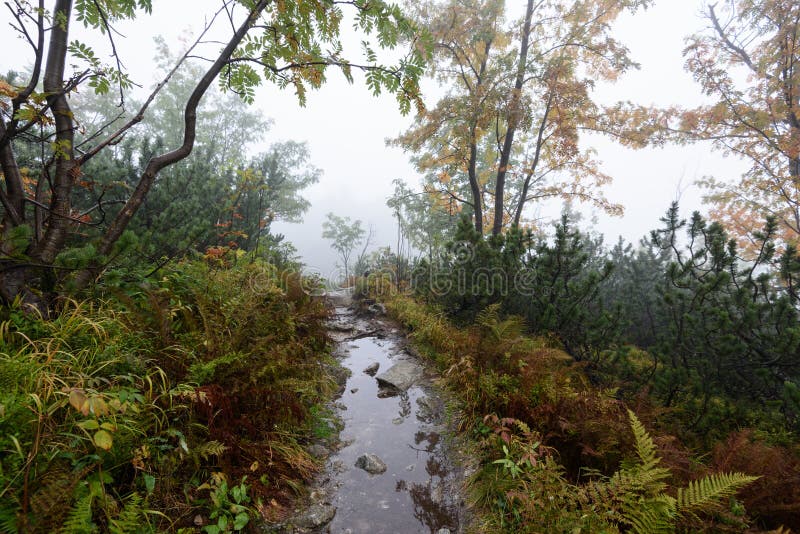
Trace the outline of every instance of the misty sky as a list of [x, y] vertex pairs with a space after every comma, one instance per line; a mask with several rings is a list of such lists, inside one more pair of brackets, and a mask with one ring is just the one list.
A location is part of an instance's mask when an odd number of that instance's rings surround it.
[[[415, 186], [420, 180], [401, 149], [386, 147], [385, 140], [399, 134], [411, 124], [413, 116], [401, 117], [393, 96], [373, 97], [362, 84], [348, 85], [340, 75], [331, 71], [328, 82], [321, 90], [309, 93], [307, 107], [300, 108], [292, 91], [268, 85], [258, 90], [256, 106], [275, 122], [269, 134], [256, 145], [259, 150], [278, 140], [308, 141], [313, 164], [324, 171], [320, 182], [305, 192], [312, 205], [302, 224], [276, 223], [273, 228], [295, 244], [306, 265], [328, 275], [335, 265], [335, 255], [321, 236], [321, 225], [327, 211], [357, 219], [376, 228], [375, 245], [384, 246], [395, 243], [397, 229], [385, 202], [392, 192], [392, 181], [398, 177]], [[596, 214], [595, 230], [604, 234], [608, 243], [620, 236], [634, 242], [658, 225], [658, 220], [673, 199], [680, 198], [685, 213], [701, 207], [701, 191], [692, 183], [705, 175], [734, 180], [741, 173], [744, 164], [711, 152], [708, 145], [631, 151], [599, 136], [586, 137], [586, 143], [597, 150], [605, 172], [614, 177], [614, 183], [605, 190], [609, 200], [625, 205], [625, 217], [613, 218], [587, 210], [585, 224]], [[633, 16], [623, 15], [616, 24], [615, 35], [630, 48], [633, 57], [643, 68], [627, 74], [612, 86], [599, 86], [595, 96], [605, 104], [624, 99], [644, 104], [692, 106], [702, 102], [700, 90], [683, 68], [684, 37], [704, 27], [699, 14], [703, 0], [657, 0], [654, 6]], [[117, 47], [133, 79], [147, 88], [155, 84], [153, 36], [162, 34], [179, 52], [183, 47], [178, 36], [197, 32], [219, 1], [207, 0], [163, 2], [155, 0], [153, 15], [119, 27], [125, 38], [117, 36]], [[27, 57], [28, 51], [7, 28], [10, 14], [5, 9], [0, 15], [0, 72], [19, 67], [20, 57]], [[552, 204], [539, 209], [543, 216], [555, 216], [561, 207]], [[210, 43], [207, 49], [212, 53], [219, 45]], [[221, 25], [218, 32], [230, 31]], [[432, 106], [433, 95], [426, 100]]]

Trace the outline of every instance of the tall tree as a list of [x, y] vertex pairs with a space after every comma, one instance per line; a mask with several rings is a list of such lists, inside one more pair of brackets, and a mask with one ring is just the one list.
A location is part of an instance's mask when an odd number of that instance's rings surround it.
[[[350, 274], [350, 260], [353, 250], [364, 240], [366, 233], [360, 220], [351, 221], [350, 217], [341, 217], [329, 212], [323, 224], [323, 238], [331, 240], [331, 247], [338, 253], [345, 271], [345, 283], [349, 282]], [[365, 254], [366, 248], [369, 244], [369, 239], [368, 239], [361, 256]], [[372, 234], [372, 229], [370, 228], [370, 237]]]
[[[439, 195], [435, 190], [413, 191], [403, 180], [394, 180], [395, 189], [393, 194], [387, 201], [387, 206], [392, 209], [397, 220], [401, 237], [408, 240], [410, 245], [420, 252], [426, 253], [430, 260], [434, 251], [439, 249], [452, 239], [455, 230], [460, 217], [460, 207], [452, 197]], [[399, 245], [397, 253], [401, 254]]]
[[710, 189], [707, 198], [714, 206], [712, 216], [726, 224], [735, 234], [752, 238], [761, 226], [765, 215], [774, 216], [780, 225], [779, 234], [788, 242], [797, 243], [800, 238], [800, 3], [788, 0], [734, 0], [718, 4], [710, 3], [704, 8], [708, 30], [690, 38], [685, 52], [687, 68], [713, 103], [693, 109], [673, 111], [669, 125], [685, 141], [709, 141], [719, 151], [740, 156], [750, 167], [736, 183], [711, 178], [700, 182]]
[[586, 0], [575, 2], [556, 0], [527, 1], [521, 21], [510, 26], [505, 23], [505, 3], [491, 0], [449, 0], [443, 3], [426, 2], [415, 12], [421, 23], [430, 30], [436, 42], [435, 73], [439, 82], [447, 87], [447, 92], [436, 105], [419, 116], [416, 124], [393, 142], [416, 154], [413, 162], [427, 177], [427, 183], [467, 207], [472, 213], [476, 229], [482, 234], [487, 225], [496, 236], [508, 225], [521, 223], [526, 204], [531, 200], [557, 196], [591, 202], [612, 213], [620, 213], [621, 207], [607, 201], [599, 190], [611, 178], [602, 173], [592, 152], [579, 148], [579, 134], [582, 129], [593, 129], [601, 107], [591, 100], [590, 91], [596, 79], [612, 80], [635, 64], [629, 59], [627, 49], [611, 37], [611, 24], [623, 10], [633, 10], [648, 4], [649, 0]]
[[[8, 3], [13, 17], [11, 25], [31, 47], [33, 69], [23, 84], [0, 83], [0, 152], [2, 223], [0, 297], [9, 302], [19, 295], [44, 309], [41, 292], [56, 289], [54, 261], [85, 222], [74, 215], [73, 198], [84, 166], [143, 119], [152, 98], [147, 99], [141, 109], [115, 130], [98, 133], [90, 145], [78, 150], [74, 143], [77, 123], [67, 95], [86, 84], [103, 93], [114, 87], [123, 95], [130, 83], [117, 60], [106, 66], [92, 48], [71, 38], [71, 28], [76, 22], [103, 34], [111, 43], [119, 36], [112, 26], [121, 19], [135, 19], [141, 11], [151, 12], [151, 0], [120, 0], [97, 2], [62, 0], [32, 2], [17, 0]], [[421, 105], [417, 83], [422, 70], [425, 45], [398, 7], [380, 1], [339, 3], [323, 1], [222, 0], [219, 12], [232, 22], [232, 32], [219, 51], [213, 54], [206, 72], [196, 82], [183, 107], [183, 136], [178, 146], [153, 155], [145, 165], [123, 207], [103, 229], [103, 235], [93, 244], [98, 255], [89, 268], [79, 273], [76, 283], [83, 287], [100, 273], [162, 170], [189, 156], [197, 138], [197, 109], [202, 98], [217, 79], [251, 103], [256, 86], [265, 81], [292, 87], [303, 104], [307, 89], [322, 86], [328, 67], [339, 66], [350, 81], [354, 70], [362, 70], [372, 91], [387, 90], [397, 95], [401, 111], [408, 112], [413, 104]], [[392, 66], [381, 65], [366, 39], [363, 63], [346, 59], [340, 33], [345, 8], [352, 10], [359, 33], [374, 36], [379, 46], [391, 48], [413, 39], [408, 53]], [[22, 146], [35, 142], [43, 155], [28, 175], [20, 167], [17, 156]]]

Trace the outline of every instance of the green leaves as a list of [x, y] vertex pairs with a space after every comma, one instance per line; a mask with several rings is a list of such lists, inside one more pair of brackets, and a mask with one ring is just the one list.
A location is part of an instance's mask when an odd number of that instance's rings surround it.
[[[326, 219], [323, 223], [323, 230], [322, 237], [331, 240], [331, 247], [338, 252], [343, 264], [345, 271], [345, 278], [349, 278], [350, 258], [353, 250], [364, 238], [366, 234], [365, 230], [361, 227], [361, 220], [351, 221], [350, 217], [340, 217], [332, 213], [327, 213]], [[369, 244], [369, 239], [366, 240], [365, 249]]]
[[140, 9], [149, 14], [152, 13], [152, 4], [151, 0], [76, 0], [75, 5], [76, 17], [79, 22], [82, 22], [85, 27], [91, 27], [99, 30], [105, 34], [109, 29], [106, 24], [114, 21], [124, 19], [133, 19], [137, 15], [136, 11]]
[[251, 512], [246, 506], [251, 500], [248, 494], [248, 488], [245, 483], [246, 477], [237, 485], [229, 489], [223, 475], [218, 473], [213, 475], [210, 482], [202, 485], [197, 489], [211, 489], [210, 499], [213, 504], [213, 508], [209, 516], [212, 520], [217, 519], [216, 523], [204, 526], [202, 530], [209, 534], [214, 534], [231, 531], [242, 531], [249, 522]]
[[100, 61], [91, 47], [77, 40], [73, 40], [68, 46], [69, 53], [77, 59], [87, 64], [89, 69], [92, 73], [89, 77], [88, 85], [93, 88], [96, 94], [102, 95], [108, 93], [112, 84], [120, 86], [123, 90], [131, 87], [132, 83], [127, 74], [121, 71], [115, 66], [105, 65]]
[[93, 67], [99, 67], [100, 62], [92, 48], [76, 40], [74, 40], [69, 44], [68, 49], [71, 54], [77, 58], [89, 63]]
[[[419, 32], [415, 25], [403, 15], [399, 7], [379, 1], [350, 3], [355, 10], [354, 28], [369, 38], [374, 39], [379, 47], [389, 49], [395, 48], [402, 42], [413, 44], [405, 56], [395, 65], [382, 65], [369, 39], [361, 41], [364, 61], [346, 57], [340, 35], [340, 25], [345, 16], [340, 6], [333, 3], [317, 2], [278, 1], [268, 6], [262, 14], [262, 23], [267, 29], [262, 34], [248, 34], [221, 75], [220, 84], [234, 90], [249, 102], [253, 100], [253, 89], [262, 81], [270, 81], [284, 87], [293, 86], [301, 106], [305, 104], [308, 90], [318, 88], [325, 82], [327, 68], [331, 66], [339, 67], [350, 82], [353, 78], [352, 71], [357, 68], [365, 72], [367, 84], [375, 95], [385, 91], [396, 93], [401, 113], [409, 113], [412, 103], [422, 106], [419, 90], [419, 82], [428, 48], [419, 45]], [[257, 74], [253, 64], [262, 67], [261, 73]]]

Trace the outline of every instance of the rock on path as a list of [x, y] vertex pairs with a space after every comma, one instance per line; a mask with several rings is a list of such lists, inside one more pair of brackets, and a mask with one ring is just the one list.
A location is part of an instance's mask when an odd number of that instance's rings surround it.
[[379, 370], [380, 364], [377, 362], [375, 362], [366, 367], [363, 371], [366, 374], [370, 376], [375, 376], [378, 370]]
[[292, 521], [295, 526], [305, 529], [317, 529], [331, 522], [336, 514], [336, 507], [326, 504], [314, 504]]
[[383, 474], [387, 469], [386, 464], [377, 456], [373, 454], [365, 453], [358, 458], [355, 464], [355, 466], [362, 469], [371, 474]]
[[421, 366], [415, 362], [408, 360], [400, 360], [388, 370], [375, 377], [381, 386], [394, 388], [400, 391], [406, 391], [413, 385], [423, 377], [423, 370]]

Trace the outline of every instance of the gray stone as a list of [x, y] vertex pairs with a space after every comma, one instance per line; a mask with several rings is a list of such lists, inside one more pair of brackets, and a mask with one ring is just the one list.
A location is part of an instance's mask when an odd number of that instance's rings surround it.
[[403, 423], [404, 422], [404, 418], [402, 417], [398, 417], [394, 419], [393, 418], [392, 423], [395, 425], [399, 425]]
[[450, 529], [446, 528], [442, 528], [437, 531], [436, 534], [451, 534], [451, 533]]
[[375, 303], [377, 304], [370, 305], [368, 309], [372, 314], [379, 315], [386, 315], [387, 311], [384, 305], [380, 303]]
[[429, 397], [420, 397], [416, 402], [419, 408], [416, 413], [416, 417], [421, 421], [427, 423], [432, 423], [437, 418], [438, 412], [434, 402]]
[[297, 527], [308, 529], [318, 529], [331, 522], [336, 514], [336, 507], [325, 504], [314, 504], [305, 511], [295, 518], [292, 522]]
[[429, 397], [425, 396], [426, 397], [419, 397], [416, 401], [420, 408], [424, 409], [430, 412], [434, 412], [435, 408], [434, 403]]
[[422, 378], [423, 370], [421, 366], [414, 362], [406, 360], [400, 360], [387, 371], [376, 376], [380, 386], [385, 387], [390, 387], [402, 391], [406, 391], [416, 382]]
[[375, 376], [378, 370], [379, 370], [380, 364], [377, 362], [375, 362], [366, 367], [363, 371], [365, 373], [371, 376]]
[[442, 484], [437, 484], [431, 489], [430, 493], [431, 501], [436, 504], [441, 504], [444, 500], [444, 489]]
[[353, 394], [354, 394], [358, 392], [359, 390], [359, 388], [353, 388], [350, 390], [352, 395]]
[[351, 332], [355, 329], [353, 325], [347, 323], [336, 321], [337, 322], [332, 322], [327, 325], [329, 329], [335, 332], [342, 332], [347, 333]]
[[369, 453], [365, 453], [358, 458], [355, 464], [355, 466], [364, 470], [371, 474], [379, 474], [384, 473], [387, 469], [386, 465], [378, 456]]
[[308, 450], [309, 454], [315, 458], [324, 459], [328, 457], [330, 453], [327, 448], [318, 444], [314, 444], [310, 446], [309, 445]]

